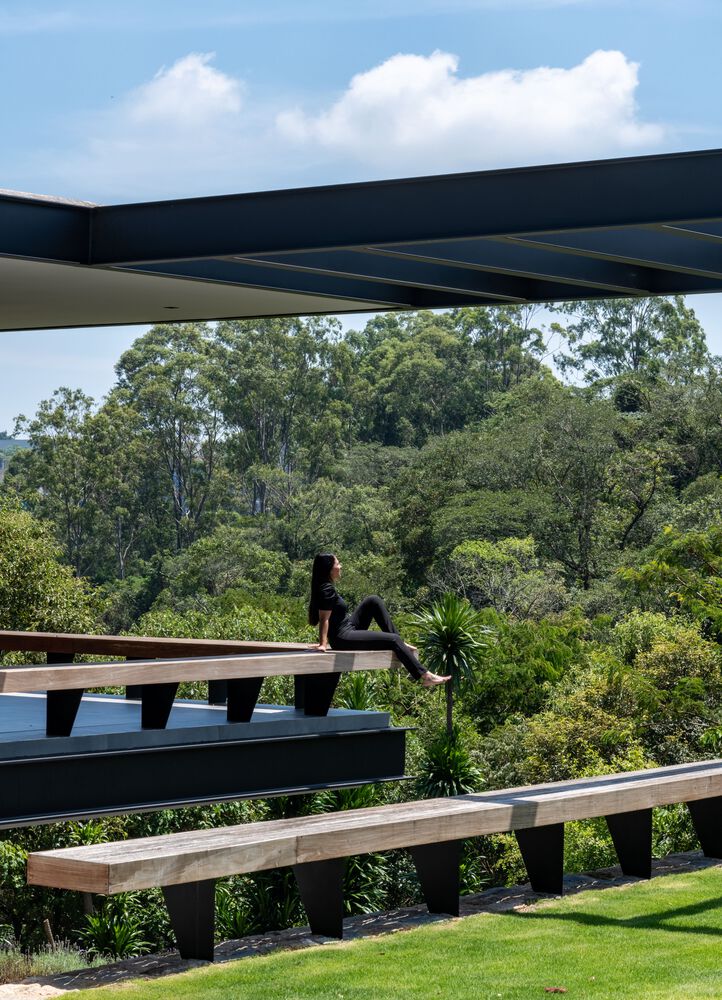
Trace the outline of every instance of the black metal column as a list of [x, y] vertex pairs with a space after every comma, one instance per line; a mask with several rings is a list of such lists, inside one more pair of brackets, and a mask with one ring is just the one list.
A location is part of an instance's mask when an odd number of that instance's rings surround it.
[[444, 913], [459, 916], [459, 867], [463, 842], [458, 840], [411, 847], [410, 851], [415, 865], [429, 913]]
[[183, 959], [214, 960], [215, 901], [215, 879], [210, 879], [186, 884], [163, 886], [163, 893], [180, 954]]
[[252, 678], [231, 679], [227, 681], [227, 721], [231, 723], [242, 722], [250, 722], [260, 693], [264, 677]]
[[715, 858], [722, 858], [722, 796], [687, 802], [695, 830], [705, 856]]
[[141, 725], [143, 729], [165, 729], [178, 688], [178, 682], [172, 683], [148, 684], [142, 685], [141, 702]]
[[559, 895], [563, 894], [563, 866], [564, 824], [560, 823], [534, 828], [516, 830], [515, 833], [532, 887], [535, 892]]
[[293, 866], [302, 902], [306, 911], [312, 933], [328, 937], [343, 938], [343, 889], [346, 858], [332, 860], [306, 863]]
[[652, 839], [652, 808], [606, 816], [607, 823], [622, 870], [625, 875], [651, 879]]

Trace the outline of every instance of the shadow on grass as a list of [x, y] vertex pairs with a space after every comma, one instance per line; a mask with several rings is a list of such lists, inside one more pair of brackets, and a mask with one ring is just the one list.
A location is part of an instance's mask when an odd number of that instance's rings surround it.
[[516, 910], [509, 911], [504, 916], [529, 921], [551, 921], [574, 923], [587, 926], [656, 929], [691, 934], [722, 935], [722, 924], [715, 926], [696, 925], [692, 926], [677, 925], [672, 923], [676, 918], [692, 917], [710, 912], [722, 908], [722, 898], [711, 898], [689, 905], [652, 913], [621, 918], [586, 912], [557, 912], [541, 910], [535, 910], [527, 912]]

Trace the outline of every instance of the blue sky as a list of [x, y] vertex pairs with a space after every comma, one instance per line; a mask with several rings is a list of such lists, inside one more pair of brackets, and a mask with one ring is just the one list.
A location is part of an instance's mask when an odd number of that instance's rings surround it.
[[[205, 5], [179, 1], [0, 3], [0, 85], [3, 95], [0, 188], [64, 195], [104, 203], [227, 192], [684, 149], [722, 147], [719, 44], [722, 37], [722, 2], [711, 0], [337, 0], [206, 0]], [[141, 328], [0, 334], [0, 431], [20, 412], [28, 414], [61, 383], [100, 397], [112, 385], [114, 361]], [[714, 350], [722, 354], [722, 296], [693, 298]]]

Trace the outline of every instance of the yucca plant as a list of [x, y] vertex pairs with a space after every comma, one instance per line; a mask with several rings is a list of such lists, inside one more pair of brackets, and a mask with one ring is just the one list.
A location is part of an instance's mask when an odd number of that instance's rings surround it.
[[430, 745], [425, 755], [423, 775], [418, 779], [417, 785], [420, 795], [425, 798], [445, 797], [469, 793], [478, 790], [483, 775], [475, 765], [468, 750], [464, 745], [458, 732], [454, 730], [451, 735], [441, 730], [439, 736]]
[[446, 697], [446, 728], [449, 739], [453, 737], [453, 701], [455, 692], [460, 691], [463, 685], [473, 680], [475, 672], [481, 665], [491, 629], [483, 624], [480, 613], [465, 600], [452, 593], [446, 593], [428, 608], [412, 617], [412, 624], [419, 636], [424, 665], [433, 672], [444, 675], [451, 674], [452, 680], [445, 685]]

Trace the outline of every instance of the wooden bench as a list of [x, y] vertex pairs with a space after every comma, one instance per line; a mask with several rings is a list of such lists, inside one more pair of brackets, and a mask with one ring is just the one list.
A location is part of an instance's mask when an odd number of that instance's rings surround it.
[[[92, 687], [126, 687], [127, 697], [142, 701], [142, 728], [156, 729], [165, 727], [180, 680], [208, 680], [209, 704], [228, 704], [228, 722], [249, 722], [265, 676], [294, 675], [294, 705], [307, 715], [326, 716], [341, 674], [355, 670], [380, 670], [401, 665], [391, 651], [332, 651], [323, 653], [310, 649], [308, 644], [277, 642], [99, 635], [11, 631], [0, 631], [0, 651], [40, 652], [46, 655], [48, 667], [26, 667], [0, 668], [0, 694], [47, 690], [47, 736], [70, 736], [83, 692]], [[74, 655], [96, 654], [125, 657], [125, 662], [73, 665]], [[71, 665], [78, 670], [93, 666], [95, 673], [66, 673]], [[148, 670], [161, 667], [155, 660], [164, 660], [164, 669]], [[61, 669], [49, 673], [49, 666]]]
[[647, 878], [651, 876], [652, 808], [686, 801], [704, 854], [722, 858], [722, 760], [665, 768], [320, 815], [35, 853], [28, 856], [28, 884], [108, 894], [161, 886], [182, 957], [213, 959], [215, 880], [226, 876], [292, 865], [313, 933], [337, 937], [342, 935], [344, 864], [349, 855], [403, 848], [410, 848], [429, 911], [458, 915], [460, 854], [463, 839], [504, 832], [515, 832], [534, 891], [562, 894], [564, 826], [565, 822], [605, 816], [624, 874]]
[[170, 659], [158, 660], [154, 659], [91, 664], [44, 665], [0, 668], [0, 694], [43, 691], [47, 693], [46, 732], [48, 736], [70, 736], [84, 691], [91, 688], [139, 686], [142, 729], [162, 729], [166, 726], [180, 681], [225, 681], [227, 685], [227, 719], [229, 723], [250, 722], [264, 678], [291, 674], [303, 681], [296, 685], [296, 708], [302, 708], [306, 715], [325, 716], [328, 712], [341, 673], [357, 670], [387, 669], [398, 662], [390, 651], [341, 651], [321, 652], [305, 648], [295, 651], [257, 652], [238, 655]]

